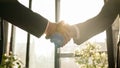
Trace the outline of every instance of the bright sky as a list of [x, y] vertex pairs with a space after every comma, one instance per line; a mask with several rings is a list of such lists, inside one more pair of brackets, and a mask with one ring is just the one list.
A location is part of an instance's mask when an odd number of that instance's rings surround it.
[[61, 10], [60, 8], [61, 11], [60, 20], [64, 20], [68, 23], [70, 24], [74, 24], [84, 22], [84, 21], [97, 15], [100, 11], [103, 5], [103, 0], [61, 0]]

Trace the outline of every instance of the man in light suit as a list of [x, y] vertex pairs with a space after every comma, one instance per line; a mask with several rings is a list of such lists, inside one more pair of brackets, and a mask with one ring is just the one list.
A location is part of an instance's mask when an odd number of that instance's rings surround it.
[[73, 27], [73, 32], [70, 34], [74, 35], [70, 38], [73, 38], [74, 42], [79, 45], [82, 43], [86, 41], [97, 34], [100, 34], [98, 33], [102, 32], [111, 26], [115, 20], [118, 15], [120, 15], [120, 0], [107, 0], [109, 1], [105, 3], [100, 13], [96, 16], [82, 23], [79, 23], [71, 26], [72, 29]]

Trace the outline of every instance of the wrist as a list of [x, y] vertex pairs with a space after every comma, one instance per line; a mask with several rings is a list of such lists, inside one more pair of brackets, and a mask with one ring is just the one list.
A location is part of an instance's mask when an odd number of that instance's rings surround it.
[[49, 21], [47, 25], [44, 33], [47, 34], [50, 22]]
[[57, 25], [56, 27], [57, 24], [56, 23], [48, 22], [47, 26], [46, 27], [45, 33], [46, 35], [50, 35], [55, 32]]

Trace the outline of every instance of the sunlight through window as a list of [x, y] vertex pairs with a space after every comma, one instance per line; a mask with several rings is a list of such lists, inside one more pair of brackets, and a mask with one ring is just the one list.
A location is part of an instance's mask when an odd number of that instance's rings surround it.
[[[104, 4], [104, 1], [102, 0], [60, 0], [60, 20], [64, 20], [66, 23], [73, 25], [73, 24], [82, 23], [87, 20], [97, 15], [101, 10]], [[62, 56], [60, 63], [61, 61], [61, 68], [79, 68], [79, 66], [75, 63], [75, 59], [73, 57], [67, 56], [63, 58]], [[74, 52], [78, 47], [80, 50], [79, 46], [73, 43], [73, 40], [72, 40], [62, 48], [61, 49], [61, 54], [62, 54], [70, 55], [71, 53], [75, 53]], [[98, 42], [102, 43], [101, 42], [105, 44], [106, 38], [105, 32], [103, 32], [99, 34], [90, 39], [89, 40], [89, 41], [94, 42]], [[103, 46], [106, 52], [105, 46]], [[72, 62], [67, 62], [70, 61]], [[81, 46], [82, 48], [82, 45]]]

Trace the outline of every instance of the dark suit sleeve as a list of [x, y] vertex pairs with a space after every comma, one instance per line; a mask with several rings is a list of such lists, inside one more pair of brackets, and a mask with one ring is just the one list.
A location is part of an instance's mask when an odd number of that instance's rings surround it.
[[17, 0], [4, 0], [6, 1], [3, 0], [1, 1], [0, 2], [0, 16], [11, 23], [17, 26], [30, 33], [36, 36], [36, 37], [40, 37], [44, 32], [46, 28], [48, 21], [47, 19], [36, 13], [32, 11], [18, 2]]
[[79, 38], [75, 39], [77, 38], [74, 38], [74, 42], [78, 44], [80, 44], [86, 41], [97, 34], [104, 31], [106, 29], [110, 26], [111, 26], [114, 21], [119, 13], [120, 11], [120, 0], [109, 0], [103, 7], [100, 13], [96, 16], [94, 18], [90, 19], [83, 23], [76, 24], [75, 26], [77, 26], [79, 30]]

